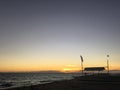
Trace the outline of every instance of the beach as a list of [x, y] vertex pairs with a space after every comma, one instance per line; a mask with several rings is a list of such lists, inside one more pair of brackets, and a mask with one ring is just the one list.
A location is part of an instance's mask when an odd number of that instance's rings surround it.
[[7, 90], [120, 90], [120, 74], [118, 75], [109, 75], [101, 74], [99, 75], [88, 75], [84, 76], [74, 77], [74, 79], [68, 80], [55, 81], [50, 83], [35, 85], [28, 86], [22, 87], [13, 88], [9, 89], [4, 89]]

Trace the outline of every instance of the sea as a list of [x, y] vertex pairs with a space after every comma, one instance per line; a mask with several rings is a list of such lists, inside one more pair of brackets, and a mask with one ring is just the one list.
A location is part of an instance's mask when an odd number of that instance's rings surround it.
[[27, 86], [40, 84], [49, 83], [55, 81], [66, 80], [73, 79], [73, 77], [82, 75], [79, 73], [51, 73], [35, 72], [20, 72], [22, 73], [18, 72], [20, 73], [0, 73], [0, 89], [4, 89], [9, 88], [18, 87]]

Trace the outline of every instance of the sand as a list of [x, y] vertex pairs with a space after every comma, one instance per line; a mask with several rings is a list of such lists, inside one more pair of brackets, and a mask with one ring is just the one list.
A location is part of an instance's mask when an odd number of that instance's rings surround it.
[[5, 89], [8, 90], [120, 90], [120, 75], [88, 75], [90, 76], [85, 76], [75, 77], [74, 79], [70, 80], [55, 81], [55, 82], [44, 84], [35, 85], [23, 87], [14, 88], [10, 89]]

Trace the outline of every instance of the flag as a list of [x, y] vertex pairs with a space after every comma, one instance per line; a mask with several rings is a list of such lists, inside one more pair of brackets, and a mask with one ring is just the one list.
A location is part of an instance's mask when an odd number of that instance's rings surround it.
[[80, 54], [81, 61], [83, 62], [83, 58]]
[[109, 57], [109, 55], [106, 56]]

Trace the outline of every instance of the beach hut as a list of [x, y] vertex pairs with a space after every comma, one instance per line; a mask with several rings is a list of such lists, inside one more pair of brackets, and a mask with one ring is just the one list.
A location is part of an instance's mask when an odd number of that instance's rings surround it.
[[[98, 72], [98, 75], [100, 71], [104, 71], [105, 69], [105, 67], [87, 67], [83, 69], [85, 70], [83, 71], [89, 71], [93, 73], [94, 75], [94, 72]], [[86, 74], [85, 72], [84, 74]]]
[[84, 71], [101, 71], [105, 70], [105, 67], [88, 67], [84, 68]]

